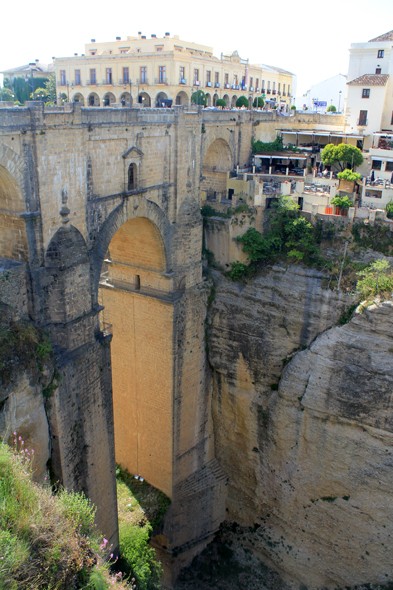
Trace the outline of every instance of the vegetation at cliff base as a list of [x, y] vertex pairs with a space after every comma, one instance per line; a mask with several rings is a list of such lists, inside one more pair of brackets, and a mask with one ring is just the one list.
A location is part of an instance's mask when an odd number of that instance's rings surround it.
[[159, 526], [170, 503], [169, 498], [159, 490], [150, 485], [145, 481], [139, 481], [132, 475], [118, 467], [116, 471], [117, 477], [117, 493], [119, 522], [120, 552], [119, 567], [129, 578], [134, 579], [138, 590], [157, 590], [161, 588], [160, 579], [162, 572], [161, 564], [157, 561], [155, 551], [149, 544], [149, 540], [154, 529]]
[[49, 486], [40, 486], [31, 482], [31, 462], [34, 468], [34, 452], [29, 453], [24, 447], [23, 441], [14, 433], [15, 452], [4, 444], [0, 444], [0, 586], [1, 590], [102, 590], [110, 588], [133, 588], [124, 582], [121, 574], [112, 575], [109, 570], [111, 559], [111, 549], [107, 540], [103, 538], [94, 525], [95, 508], [84, 495], [62, 490], [55, 496]]

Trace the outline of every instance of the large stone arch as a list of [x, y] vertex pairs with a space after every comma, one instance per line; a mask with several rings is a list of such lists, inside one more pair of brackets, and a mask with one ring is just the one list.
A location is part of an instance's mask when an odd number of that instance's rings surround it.
[[47, 281], [46, 290], [48, 299], [47, 304], [49, 318], [52, 323], [64, 323], [75, 320], [81, 316], [90, 312], [92, 307], [91, 288], [91, 273], [89, 257], [85, 241], [78, 229], [71, 225], [65, 225], [59, 228], [50, 241], [45, 256], [45, 266], [47, 270]]
[[26, 211], [26, 202], [21, 188], [23, 185], [22, 162], [17, 154], [2, 144], [0, 147], [0, 257], [22, 262], [27, 262], [29, 257], [29, 250], [25, 222], [22, 216]]
[[93, 278], [94, 300], [97, 301], [99, 282], [103, 264], [105, 258], [110, 244], [117, 230], [131, 219], [145, 218], [155, 225], [161, 237], [164, 246], [165, 268], [165, 272], [171, 272], [172, 268], [172, 255], [171, 248], [172, 228], [164, 213], [157, 204], [143, 197], [135, 196], [127, 199], [110, 214], [102, 227], [97, 238], [95, 245], [91, 253], [91, 259], [93, 270]]

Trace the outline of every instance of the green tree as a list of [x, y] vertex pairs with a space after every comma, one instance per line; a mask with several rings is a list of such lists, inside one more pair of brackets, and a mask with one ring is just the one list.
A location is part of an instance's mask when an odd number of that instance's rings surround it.
[[50, 102], [55, 103], [57, 98], [56, 93], [56, 77], [55, 73], [52, 73], [49, 77], [45, 83], [45, 87], [47, 94], [47, 100]]
[[191, 101], [194, 105], [195, 104], [203, 106], [206, 106], [207, 99], [205, 93], [200, 89], [198, 89], [197, 92], [193, 93], [191, 97]]
[[253, 107], [256, 108], [263, 108], [264, 104], [264, 101], [262, 97], [256, 97], [253, 102]]
[[347, 166], [347, 164], [351, 164], [352, 168], [356, 166], [360, 166], [363, 162], [363, 158], [361, 150], [354, 146], [342, 143], [336, 146], [332, 144], [327, 144], [321, 153], [321, 158], [324, 165], [335, 165], [339, 166], [342, 172]]
[[37, 88], [34, 92], [34, 99], [37, 100], [44, 100], [46, 103], [47, 91], [45, 88]]
[[329, 105], [327, 109], [327, 112], [336, 112], [337, 110], [335, 106], [333, 105]]
[[296, 110], [296, 106], [294, 105], [292, 105], [291, 108], [291, 110]]
[[223, 99], [219, 98], [218, 100], [217, 98], [216, 105], [218, 107], [226, 107], [227, 105], [226, 106], [226, 101]]
[[0, 89], [0, 101], [12, 101], [13, 103], [14, 97], [12, 91], [8, 88], [5, 87], [1, 88]]
[[243, 95], [239, 97], [236, 102], [236, 107], [239, 108], [243, 107], [244, 106], [248, 108], [249, 104], [249, 102], [246, 96]]

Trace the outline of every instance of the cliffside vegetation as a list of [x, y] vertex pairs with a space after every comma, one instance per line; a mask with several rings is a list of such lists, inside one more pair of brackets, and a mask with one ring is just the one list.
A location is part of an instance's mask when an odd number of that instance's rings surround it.
[[0, 445], [0, 585], [3, 590], [66, 590], [72, 589], [101, 590], [114, 587], [121, 588], [132, 587], [123, 582], [121, 574], [110, 574], [109, 566], [114, 560], [107, 542], [96, 529], [94, 524], [95, 508], [82, 494], [77, 494], [63, 490], [54, 496], [50, 486], [40, 486], [31, 482], [31, 464], [34, 460], [34, 452], [29, 453], [24, 447], [23, 441], [15, 433], [16, 453], [4, 444]]

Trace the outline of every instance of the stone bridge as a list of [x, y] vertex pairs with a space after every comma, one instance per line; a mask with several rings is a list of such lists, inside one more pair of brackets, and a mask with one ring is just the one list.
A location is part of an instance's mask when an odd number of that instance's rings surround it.
[[[98, 507], [97, 518], [101, 530], [114, 546], [118, 541], [115, 460], [131, 473], [139, 475], [171, 497], [172, 503], [163, 524], [153, 539], [167, 570], [167, 584], [217, 529], [225, 515], [225, 476], [215, 458], [204, 335], [207, 291], [201, 276], [202, 225], [199, 200], [201, 185], [220, 188], [229, 169], [249, 163], [254, 113], [185, 112], [182, 107], [171, 109], [105, 109], [83, 108], [77, 103], [70, 106], [44, 109], [42, 103], [29, 103], [23, 108], [0, 109], [0, 257], [25, 263], [29, 297], [29, 314], [35, 323], [49, 331], [63, 380], [51, 399], [48, 414], [52, 452], [52, 463], [56, 478], [66, 487], [84, 491]], [[177, 554], [177, 565], [173, 567], [173, 555]]]

